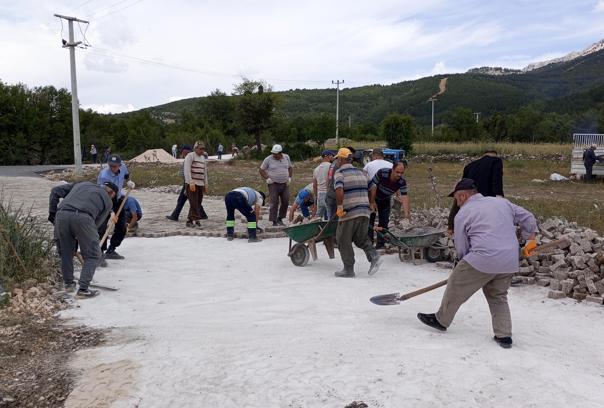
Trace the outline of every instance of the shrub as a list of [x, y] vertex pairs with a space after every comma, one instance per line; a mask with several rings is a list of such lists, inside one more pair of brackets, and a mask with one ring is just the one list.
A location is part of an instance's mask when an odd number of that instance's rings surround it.
[[23, 207], [13, 208], [10, 201], [6, 202], [0, 196], [0, 282], [8, 291], [16, 284], [32, 278], [43, 282], [56, 271], [53, 258], [53, 251], [54, 243], [49, 234], [42, 226], [40, 221], [31, 215], [31, 211], [24, 211]]

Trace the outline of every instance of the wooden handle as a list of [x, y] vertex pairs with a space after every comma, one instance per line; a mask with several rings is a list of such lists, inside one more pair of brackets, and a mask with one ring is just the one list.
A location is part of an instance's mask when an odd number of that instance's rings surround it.
[[[115, 214], [118, 218], [124, 206], [129, 194], [131, 190], [132, 189], [126, 189], [126, 194], [125, 194], [121, 204], [120, 205], [117, 212]], [[100, 242], [100, 246], [102, 247], [106, 240], [108, 236], [110, 230], [108, 225], [105, 233]]]
[[448, 279], [441, 281], [432, 285], [401, 295], [399, 298], [400, 302], [422, 294], [433, 290], [446, 285], [448, 281]]
[[530, 254], [531, 256], [534, 255], [538, 254], [552, 248], [559, 248], [560, 246], [568, 243], [568, 239], [559, 239], [561, 240], [556, 240], [539, 246], [532, 250]]

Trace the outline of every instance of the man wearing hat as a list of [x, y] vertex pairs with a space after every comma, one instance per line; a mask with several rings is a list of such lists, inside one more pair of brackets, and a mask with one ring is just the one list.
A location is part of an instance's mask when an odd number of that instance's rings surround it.
[[[176, 206], [171, 215], [166, 216], [167, 219], [174, 221], [178, 221], [181, 212], [185, 204], [188, 200], [187, 193], [188, 185], [185, 181], [184, 172], [184, 162], [179, 171], [179, 175], [182, 177], [183, 185], [180, 192], [178, 197]], [[183, 145], [181, 149], [181, 158], [185, 158], [193, 149], [190, 145]], [[202, 219], [207, 219], [207, 215], [206, 215], [202, 205], [201, 211], [202, 213]]]
[[269, 190], [269, 221], [273, 222], [273, 226], [284, 225], [282, 220], [286, 217], [289, 203], [289, 185], [293, 172], [292, 162], [287, 154], [282, 153], [282, 146], [276, 143], [271, 150], [271, 155], [265, 158], [260, 167], [259, 172], [262, 178], [266, 180]]
[[316, 215], [322, 219], [325, 218], [330, 219], [333, 214], [329, 213], [326, 206], [327, 182], [329, 169], [335, 153], [331, 150], [324, 150], [322, 153], [322, 162], [313, 170], [313, 180], [312, 187], [314, 196], [316, 199]]
[[[125, 182], [129, 189], [133, 189], [135, 186], [134, 182], [130, 180], [128, 168], [122, 161], [120, 155], [113, 154], [108, 157], [108, 167], [100, 171], [97, 180], [98, 186], [103, 185], [107, 182], [111, 182], [118, 187], [118, 192], [114, 200], [114, 206], [113, 210], [116, 214], [123, 199], [122, 189]], [[127, 223], [125, 211], [121, 211], [115, 224], [113, 233], [110, 239], [110, 243], [108, 247], [106, 240], [103, 244], [102, 249], [106, 250], [105, 255], [105, 259], [124, 259], [124, 257], [116, 252], [116, 248], [119, 247], [126, 235], [127, 229]], [[99, 235], [102, 237], [105, 233], [107, 226], [105, 222], [99, 229]]]
[[585, 182], [590, 182], [592, 179], [592, 175], [593, 167], [597, 160], [595, 152], [597, 145], [593, 143], [589, 148], [584, 151], [583, 156], [584, 166], [586, 170], [585, 178]]
[[353, 243], [364, 251], [368, 260], [371, 264], [368, 274], [373, 275], [379, 269], [381, 262], [379, 255], [372, 245], [367, 234], [369, 222], [370, 209], [368, 195], [368, 181], [364, 171], [351, 165], [353, 158], [351, 151], [347, 148], [340, 148], [335, 158], [338, 162], [339, 167], [334, 176], [334, 184], [337, 206], [336, 214], [339, 219], [336, 234], [337, 243], [344, 266], [342, 270], [335, 273], [335, 277], [351, 278], [355, 277], [354, 267], [355, 261]]
[[201, 141], [197, 141], [194, 145], [193, 152], [188, 153], [185, 158], [183, 166], [184, 172], [185, 184], [187, 184], [187, 194], [189, 201], [189, 211], [186, 226], [188, 227], [201, 226], [200, 220], [208, 218], [202, 214], [202, 202], [204, 193], [207, 193], [209, 184], [207, 162], [205, 152], [205, 144]]
[[74, 292], [76, 285], [74, 278], [73, 261], [74, 251], [78, 243], [84, 261], [82, 266], [77, 297], [86, 298], [97, 296], [98, 291], [87, 288], [91, 282], [102, 255], [99, 243], [98, 229], [105, 223], [113, 207], [112, 199], [116, 196], [119, 190], [117, 186], [111, 182], [105, 182], [101, 187], [89, 182], [81, 182], [73, 184], [64, 184], [54, 187], [51, 191], [49, 199], [49, 221], [54, 224], [54, 232], [59, 254], [61, 258], [61, 267], [65, 289]]
[[418, 318], [425, 324], [439, 330], [444, 331], [450, 326], [459, 308], [478, 290], [482, 289], [490, 309], [495, 340], [502, 348], [510, 348], [512, 344], [512, 328], [511, 317], [507, 299], [507, 293], [513, 274], [519, 270], [519, 245], [516, 233], [516, 225], [520, 226], [522, 236], [528, 241], [522, 251], [524, 256], [528, 256], [536, 246], [534, 239], [537, 228], [535, 217], [525, 209], [499, 197], [486, 197], [479, 193], [473, 180], [465, 178], [457, 183], [454, 190], [449, 196], [454, 197], [460, 208], [455, 218], [455, 245], [459, 262], [451, 273], [439, 310], [434, 314], [418, 313]]

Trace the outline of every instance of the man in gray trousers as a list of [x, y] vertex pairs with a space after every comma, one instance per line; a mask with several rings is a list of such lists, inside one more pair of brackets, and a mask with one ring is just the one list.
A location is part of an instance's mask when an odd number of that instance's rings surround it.
[[65, 290], [74, 292], [76, 285], [74, 280], [73, 257], [76, 245], [80, 245], [80, 251], [84, 260], [82, 267], [77, 298], [89, 298], [98, 295], [99, 291], [89, 289], [88, 287], [93, 278], [95, 270], [101, 259], [102, 253], [100, 247], [98, 228], [105, 222], [113, 207], [113, 199], [117, 196], [118, 188], [113, 182], [106, 182], [101, 186], [88, 182], [81, 182], [73, 184], [65, 184], [54, 187], [51, 191], [49, 201], [49, 221], [54, 224], [54, 232], [58, 245], [58, 249], [61, 259], [61, 266]]

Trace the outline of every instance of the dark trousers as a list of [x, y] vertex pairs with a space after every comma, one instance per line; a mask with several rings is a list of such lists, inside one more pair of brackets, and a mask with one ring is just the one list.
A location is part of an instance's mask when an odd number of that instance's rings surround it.
[[97, 154], [92, 154], [92, 159], [93, 163], [95, 163], [96, 165], [97, 161]]
[[367, 235], [369, 221], [367, 217], [357, 217], [349, 220], [339, 221], [336, 232], [336, 238], [340, 255], [346, 271], [353, 272], [355, 261], [353, 243], [359, 248], [364, 251], [368, 261], [372, 261], [378, 254], [371, 244]]
[[[189, 184], [183, 184], [183, 185], [177, 199], [177, 204], [170, 217], [177, 221], [184, 206], [188, 199], [186, 192]], [[207, 215], [202, 205], [200, 209], [201, 215], [203, 219], [207, 218]]]
[[202, 215], [202, 208], [203, 192], [204, 186], [196, 186], [195, 191], [191, 191], [188, 185], [186, 190], [189, 202], [189, 206], [188, 221], [196, 221], [204, 218]]
[[[101, 248], [104, 252], [109, 249], [109, 253], [119, 247], [126, 235], [127, 229], [126, 211], [123, 208], [118, 217], [117, 223], [114, 227], [114, 229], [110, 239], [106, 240], [103, 244]], [[107, 229], [107, 224], [111, 216], [111, 214], [101, 226], [98, 230], [98, 234], [101, 239], [103, 237]], [[113, 212], [116, 213], [123, 200], [123, 196], [121, 198], [115, 201], [113, 207]], [[110, 243], [109, 248], [107, 246], [107, 240]]]
[[592, 180], [592, 176], [593, 164], [588, 163], [584, 163], [584, 164], [586, 171], [585, 177], [585, 181], [590, 181]]
[[285, 218], [286, 216], [289, 203], [289, 187], [287, 183], [272, 183], [268, 185], [270, 198], [269, 203], [270, 207], [269, 214], [269, 221], [275, 222], [279, 219]]
[[225, 204], [227, 213], [226, 222], [227, 236], [234, 236], [235, 216], [235, 210], [237, 210], [246, 217], [247, 221], [248, 238], [256, 238], [257, 226], [257, 222], [256, 215], [253, 208], [248, 203], [243, 194], [235, 191], [230, 191], [225, 197]]
[[326, 195], [325, 199], [325, 203], [327, 215], [328, 219], [331, 219], [333, 217], [337, 218], [336, 214], [337, 206], [337, 202], [335, 198], [329, 195]]
[[101, 257], [101, 251], [99, 247], [99, 235], [94, 221], [90, 215], [81, 212], [59, 211], [57, 214], [54, 229], [55, 236], [58, 242], [58, 251], [61, 258], [61, 267], [64, 283], [67, 284], [74, 282], [74, 274], [73, 261], [74, 251], [78, 244], [79, 244], [81, 254], [84, 260], [80, 276], [80, 289], [86, 290], [92, 280], [96, 268]]
[[[387, 199], [380, 200], [376, 198], [377, 210], [377, 215], [374, 211], [370, 214], [369, 225], [369, 238], [373, 243], [374, 237], [373, 225], [375, 224], [376, 214], [378, 219], [378, 226], [384, 228], [388, 228], [391, 209], [391, 201], [389, 196]], [[383, 235], [378, 234], [377, 241], [377, 245], [384, 245], [384, 239]]]

